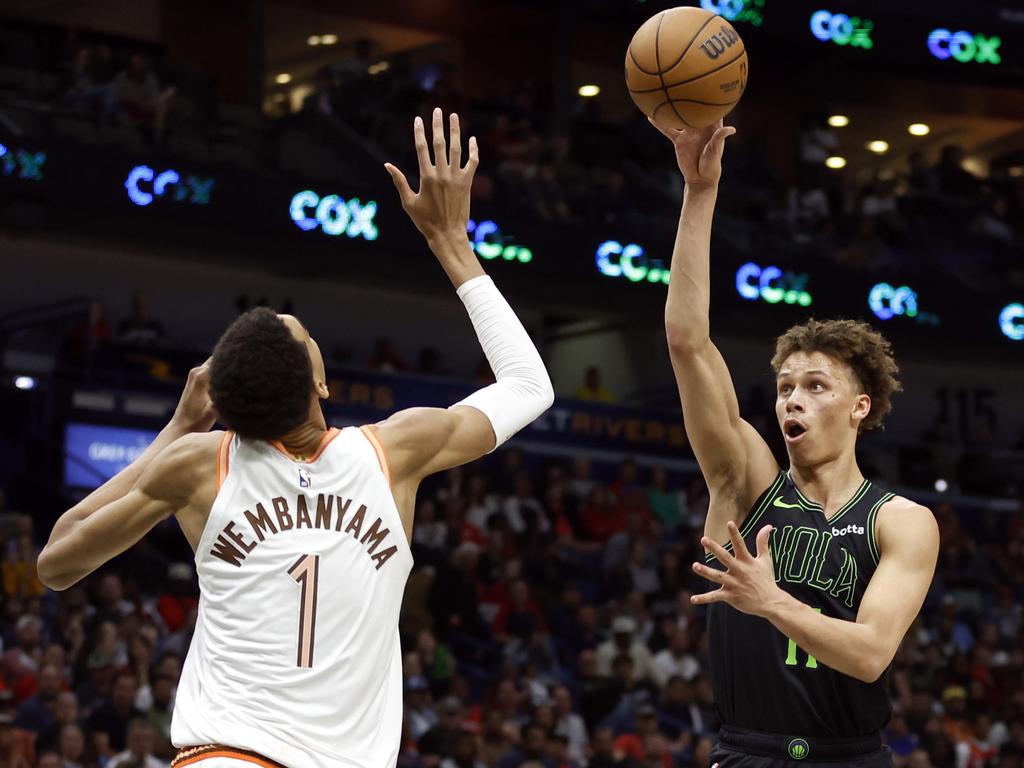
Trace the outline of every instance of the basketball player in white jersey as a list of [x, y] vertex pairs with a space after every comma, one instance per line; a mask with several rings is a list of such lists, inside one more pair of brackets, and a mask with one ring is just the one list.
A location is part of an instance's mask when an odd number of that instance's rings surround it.
[[[459, 118], [450, 115], [450, 146], [446, 147], [441, 110], [433, 111], [433, 162], [421, 119], [414, 122], [421, 188], [414, 194], [401, 171], [388, 164], [404, 208], [423, 235], [466, 306], [497, 382], [447, 409], [411, 408], [375, 425], [340, 430], [327, 427], [319, 401], [329, 396], [320, 348], [298, 320], [260, 308], [242, 316], [224, 333], [208, 363], [192, 371], [173, 418], [141, 457], [59, 518], [37, 564], [40, 577], [51, 589], [65, 589], [128, 548], [164, 519], [174, 514], [194, 550], [201, 592], [198, 620], [177, 693], [170, 737], [179, 750], [175, 767], [394, 768], [403, 718], [399, 611], [412, 560], [410, 550], [415, 494], [424, 476], [474, 460], [494, 449], [549, 408], [554, 395], [540, 356], [513, 311], [483, 271], [467, 240], [470, 188], [479, 157], [475, 139], [469, 139], [469, 161], [462, 166]], [[216, 418], [230, 431], [209, 432]]]

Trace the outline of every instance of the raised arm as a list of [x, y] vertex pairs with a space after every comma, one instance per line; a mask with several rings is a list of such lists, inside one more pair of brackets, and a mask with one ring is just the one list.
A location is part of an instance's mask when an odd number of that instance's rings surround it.
[[715, 127], [682, 131], [658, 128], [673, 143], [679, 166], [687, 184], [671, 262], [671, 276], [665, 310], [665, 323], [668, 346], [683, 409], [686, 432], [713, 499], [705, 531], [716, 541], [724, 541], [726, 521], [739, 519], [777, 475], [778, 467], [767, 445], [753, 427], [741, 418], [734, 386], [724, 360], [710, 337], [710, 238], [725, 139], [735, 131], [719, 122]]
[[[189, 461], [195, 461], [203, 445], [214, 456], [220, 436], [203, 434], [187, 437], [191, 433], [207, 433], [214, 421], [215, 415], [208, 394], [209, 361], [190, 371], [185, 388], [173, 417], [139, 458], [62, 515], [54, 526], [49, 539], [39, 556], [37, 566], [39, 577], [51, 589], [65, 589], [135, 543], [158, 522], [179, 510], [182, 492], [195, 487], [182, 473]], [[204, 466], [215, 466], [211, 459]]]
[[402, 171], [390, 164], [385, 165], [399, 192], [403, 207], [426, 240], [466, 307], [497, 382], [449, 408], [416, 408], [402, 411], [374, 427], [387, 455], [392, 485], [398, 494], [412, 495], [423, 476], [474, 460], [489, 452], [542, 414], [553, 402], [552, 386], [539, 354], [516, 315], [484, 271], [470, 246], [467, 234], [472, 178], [479, 161], [475, 137], [469, 140], [469, 161], [462, 167], [460, 127], [457, 114], [449, 116], [450, 148], [446, 148], [441, 109], [433, 110], [433, 163], [431, 159], [422, 119], [415, 118], [414, 135], [419, 165], [420, 189], [414, 193]]

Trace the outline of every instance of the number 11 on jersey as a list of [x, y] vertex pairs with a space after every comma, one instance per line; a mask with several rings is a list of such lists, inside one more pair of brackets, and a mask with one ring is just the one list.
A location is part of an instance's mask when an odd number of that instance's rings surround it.
[[[793, 639], [787, 638], [788, 642], [787, 657], [784, 663], [788, 666], [798, 666], [797, 653], [797, 644]], [[809, 669], [816, 669], [818, 665], [817, 659], [809, 653], [805, 667]], [[821, 613], [823, 609], [815, 608], [816, 612]]]
[[319, 563], [320, 555], [304, 554], [287, 572], [301, 587], [299, 618], [299, 628], [297, 666], [301, 668], [311, 668], [312, 664], [315, 634]]

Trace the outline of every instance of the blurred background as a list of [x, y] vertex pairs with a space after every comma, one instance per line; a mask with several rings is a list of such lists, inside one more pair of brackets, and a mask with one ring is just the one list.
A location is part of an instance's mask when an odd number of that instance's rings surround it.
[[[186, 376], [237, 314], [258, 304], [297, 314], [320, 342], [330, 374], [329, 422], [339, 426], [372, 422], [409, 405], [448, 405], [492, 378], [462, 306], [400, 206], [382, 163], [391, 160], [414, 176], [410, 121], [435, 106], [457, 111], [482, 148], [468, 237], [536, 339], [559, 394], [554, 408], [492, 457], [426, 481], [418, 498], [413, 571], [404, 608], [406, 726], [400, 766], [459, 768], [704, 767], [719, 724], [709, 689], [704, 616], [687, 599], [707, 586], [691, 576], [708, 495], [684, 436], [661, 319], [682, 185], [670, 147], [630, 102], [621, 78], [624, 50], [641, 21], [673, 3], [632, 0], [275, 0], [6, 0], [0, 8], [0, 562], [0, 768], [167, 766], [173, 751], [166, 739], [174, 691], [195, 620], [198, 593], [191, 553], [173, 520], [75, 589], [51, 594], [35, 578], [35, 557], [58, 514], [136, 457], [168, 418]], [[860, 464], [868, 477], [934, 509], [943, 543], [934, 585], [890, 672], [895, 714], [885, 734], [900, 767], [1007, 768], [1024, 765], [1024, 254], [1024, 5], [1016, 0], [889, 2], [882, 0], [699, 0], [732, 21], [750, 51], [750, 78], [727, 148], [712, 254], [712, 331], [730, 366], [745, 415], [785, 459], [773, 418], [772, 339], [806, 316], [866, 318], [893, 340], [906, 385], [885, 430], [862, 438]]]

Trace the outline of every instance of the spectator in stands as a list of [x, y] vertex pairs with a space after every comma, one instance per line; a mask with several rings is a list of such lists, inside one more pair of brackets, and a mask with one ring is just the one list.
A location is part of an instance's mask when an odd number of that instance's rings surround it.
[[159, 344], [162, 340], [165, 334], [162, 324], [157, 320], [151, 317], [148, 311], [145, 298], [141, 291], [136, 291], [132, 294], [130, 315], [118, 325], [117, 336], [118, 343], [131, 346], [147, 347]]
[[[116, 675], [110, 698], [95, 709], [89, 717], [88, 726], [96, 753], [102, 759], [110, 758], [126, 749], [129, 724], [136, 719], [141, 719], [144, 723], [144, 715], [135, 708], [134, 703], [138, 687], [138, 679], [134, 672], [124, 671]], [[136, 728], [134, 748], [143, 745], [148, 749], [151, 741], [149, 732], [142, 733]]]
[[154, 730], [150, 723], [142, 719], [135, 719], [130, 722], [127, 728], [126, 749], [122, 752], [116, 755], [106, 764], [105, 768], [167, 768], [167, 763], [157, 758], [153, 753], [155, 738]]
[[111, 328], [107, 320], [105, 305], [101, 299], [93, 298], [89, 303], [85, 316], [74, 323], [65, 338], [63, 346], [63, 357], [70, 363], [74, 365], [83, 365], [91, 361], [92, 356], [100, 345], [110, 341], [112, 336]]
[[78, 48], [70, 64], [66, 82], [63, 91], [63, 102], [68, 106], [90, 112], [99, 115], [107, 103], [112, 79], [114, 75], [112, 63], [112, 53], [109, 45], [100, 44], [96, 45], [83, 45]]
[[85, 735], [81, 727], [72, 723], [62, 727], [59, 736], [58, 749], [60, 760], [59, 768], [93, 768], [97, 764], [87, 755]]
[[63, 684], [62, 673], [58, 668], [52, 665], [44, 665], [39, 672], [37, 693], [23, 702], [18, 708], [15, 724], [20, 728], [31, 732], [37, 735], [49, 728], [56, 720], [56, 710], [57, 698], [60, 693]]
[[576, 398], [582, 400], [611, 403], [616, 400], [610, 391], [603, 387], [601, 380], [601, 374], [600, 369], [596, 366], [591, 366], [586, 369], [583, 383], [574, 393]]
[[139, 129], [155, 145], [161, 145], [166, 121], [176, 92], [174, 87], [162, 88], [145, 57], [141, 52], [131, 54], [127, 67], [116, 76], [111, 84], [107, 108], [107, 120]]
[[667, 531], [672, 532], [681, 524], [685, 516], [685, 496], [681, 491], [669, 488], [668, 471], [662, 465], [655, 465], [651, 471], [651, 483], [646, 489], [648, 504], [655, 517], [660, 521]]
[[691, 653], [690, 632], [675, 626], [670, 638], [669, 645], [657, 653], [650, 662], [650, 676], [652, 681], [659, 689], [665, 687], [672, 678], [679, 677], [688, 682], [694, 680], [700, 671], [700, 666], [697, 660]]
[[392, 341], [386, 337], [380, 337], [376, 340], [373, 352], [367, 363], [369, 368], [386, 372], [398, 373], [407, 371], [409, 367], [396, 350]]

